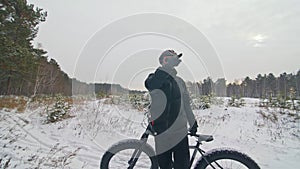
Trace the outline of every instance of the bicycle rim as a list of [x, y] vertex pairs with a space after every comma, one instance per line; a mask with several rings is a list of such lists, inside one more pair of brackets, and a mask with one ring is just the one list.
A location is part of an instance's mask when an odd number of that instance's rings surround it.
[[[134, 153], [135, 149], [128, 149], [120, 151], [116, 154], [111, 157], [108, 167], [110, 169], [131, 168], [129, 167], [140, 169], [150, 169], [151, 167], [151, 160], [149, 156], [146, 153], [142, 152], [141, 153], [139, 156], [139, 157], [132, 158], [132, 156]], [[135, 162], [134, 166], [130, 166], [134, 163], [131, 162], [136, 159], [136, 164]]]
[[217, 149], [209, 152], [204, 155], [197, 163], [196, 168], [199, 169], [260, 169], [260, 168], [255, 161], [245, 154], [235, 150], [229, 149]]
[[205, 169], [247, 169], [249, 168], [242, 163], [238, 161], [231, 159], [220, 159], [222, 160], [217, 160], [213, 162], [210, 163], [210, 165], [206, 166]]
[[104, 154], [101, 160], [100, 167], [102, 169], [112, 169], [117, 168], [115, 169], [125, 168], [130, 169], [134, 168], [135, 169], [139, 168], [144, 169], [157, 169], [158, 165], [155, 157], [155, 153], [152, 147], [149, 145], [139, 140], [131, 139], [127, 139], [129, 140], [124, 140], [117, 143], [111, 146]]

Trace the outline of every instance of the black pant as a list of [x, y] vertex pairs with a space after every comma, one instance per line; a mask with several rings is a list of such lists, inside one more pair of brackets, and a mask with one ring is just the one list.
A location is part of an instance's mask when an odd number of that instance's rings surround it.
[[[189, 150], [188, 137], [186, 136], [175, 146], [171, 149], [161, 154], [157, 155], [159, 165], [161, 169], [172, 169], [172, 165], [174, 168], [175, 169], [189, 169], [190, 165], [190, 157]], [[174, 157], [174, 164], [172, 161], [172, 154]]]

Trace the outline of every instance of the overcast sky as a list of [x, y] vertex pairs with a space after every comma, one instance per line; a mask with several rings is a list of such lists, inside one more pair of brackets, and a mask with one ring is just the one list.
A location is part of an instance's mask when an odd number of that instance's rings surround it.
[[[54, 58], [65, 72], [71, 76], [83, 81], [94, 82], [109, 82], [113, 78], [113, 82], [120, 83], [125, 87], [143, 89], [143, 79], [159, 65], [157, 60], [161, 49], [172, 48], [184, 53], [183, 64], [178, 67], [179, 76], [191, 81], [199, 81], [210, 75], [214, 78], [225, 77], [229, 82], [249, 76], [254, 79], [258, 73], [264, 74], [271, 72], [277, 76], [282, 72], [295, 73], [300, 67], [300, 0], [229, 0], [225, 1], [221, 0], [189, 0], [185, 1], [165, 0], [153, 0], [149, 1], [143, 0], [126, 1], [72, 0], [28, 0], [32, 3], [48, 12], [47, 21], [41, 24], [38, 36], [34, 43], [42, 43], [42, 47], [47, 51], [50, 58]], [[215, 74], [209, 71], [210, 65], [197, 63], [192, 58], [193, 53], [191, 49], [170, 38], [162, 37], [158, 38], [152, 35], [146, 35], [125, 41], [106, 55], [113, 60], [96, 59], [89, 62], [97, 62], [97, 68], [93, 74], [93, 78], [87, 79], [89, 72], [84, 72], [79, 68], [78, 61], [82, 64], [85, 57], [95, 50], [89, 50], [95, 43], [101, 46], [100, 41], [96, 41], [95, 37], [101, 40], [101, 31], [122, 18], [143, 13], [158, 13], [174, 17], [194, 26], [207, 40], [215, 51], [219, 62], [215, 64], [223, 73]], [[150, 63], [148, 67], [138, 65], [146, 60]], [[188, 44], [199, 39], [184, 41]], [[167, 29], [177, 29], [176, 24]], [[114, 72], [113, 74], [105, 73], [109, 71]], [[121, 57], [112, 59], [116, 55]], [[90, 63], [84, 64], [88, 68]], [[136, 66], [139, 69], [130, 69]], [[144, 59], [139, 58], [142, 54]], [[117, 65], [117, 70], [113, 65]], [[133, 80], [136, 84], [131, 84]]]

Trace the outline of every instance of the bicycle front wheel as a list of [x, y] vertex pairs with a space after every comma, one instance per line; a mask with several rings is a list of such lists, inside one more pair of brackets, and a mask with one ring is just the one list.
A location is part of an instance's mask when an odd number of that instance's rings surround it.
[[120, 142], [110, 147], [104, 154], [101, 161], [100, 165], [100, 169], [117, 169], [124, 168], [131, 169], [135, 168], [144, 169], [158, 169], [158, 164], [156, 160], [155, 153], [153, 149], [149, 144], [145, 143], [140, 140], [130, 139], [128, 139]]
[[235, 150], [225, 149], [217, 149], [209, 152], [204, 155], [197, 163], [195, 169], [246, 169], [261, 169], [255, 161], [245, 154]]

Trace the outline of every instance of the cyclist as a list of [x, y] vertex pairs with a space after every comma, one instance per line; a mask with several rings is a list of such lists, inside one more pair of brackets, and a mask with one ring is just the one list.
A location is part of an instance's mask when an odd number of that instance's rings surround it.
[[190, 127], [189, 131], [193, 134], [196, 134], [198, 126], [191, 108], [190, 105], [190, 99], [184, 80], [177, 76], [177, 72], [174, 67], [178, 66], [181, 62], [180, 58], [182, 53], [178, 54], [173, 50], [166, 50], [160, 55], [159, 60], [161, 66], [156, 69], [155, 73], [151, 73], [145, 81], [145, 87], [149, 90], [152, 100], [150, 109], [151, 119], [151, 123], [157, 134], [155, 137], [155, 148], [159, 165], [161, 169], [170, 169], [173, 167], [176, 169], [188, 169], [190, 165], [190, 158], [187, 133], [188, 133], [187, 123]]

